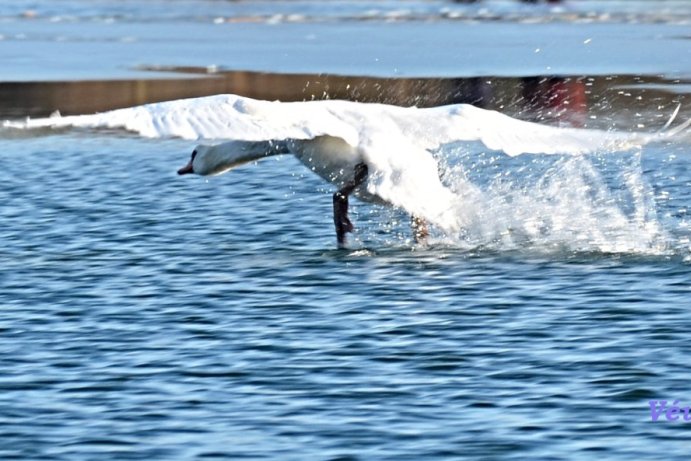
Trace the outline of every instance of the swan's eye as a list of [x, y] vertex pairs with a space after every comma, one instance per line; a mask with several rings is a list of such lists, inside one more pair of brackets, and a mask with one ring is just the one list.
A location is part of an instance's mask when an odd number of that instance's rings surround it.
[[191, 160], [193, 161], [195, 158], [197, 154], [197, 150], [194, 150], [191, 155]]

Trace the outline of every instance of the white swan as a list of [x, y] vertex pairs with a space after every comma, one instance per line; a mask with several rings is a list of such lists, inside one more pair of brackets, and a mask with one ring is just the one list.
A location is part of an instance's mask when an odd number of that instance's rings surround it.
[[[339, 248], [345, 245], [345, 235], [354, 229], [348, 217], [348, 197], [352, 194], [364, 201], [401, 206], [411, 212], [415, 240], [420, 241], [428, 235], [426, 220], [441, 224], [449, 230], [453, 227], [453, 217], [443, 215], [451, 213], [454, 196], [440, 181], [437, 164], [429, 152], [408, 146], [395, 146], [391, 141], [381, 146], [385, 149], [398, 149], [399, 162], [393, 166], [387, 159], [372, 158], [367, 149], [361, 149], [346, 142], [343, 138], [326, 135], [320, 135], [310, 139], [282, 139], [266, 141], [232, 141], [215, 145], [200, 145], [195, 148], [188, 164], [178, 170], [178, 174], [214, 175], [223, 173], [237, 166], [271, 155], [292, 154], [314, 172], [338, 188], [333, 197], [334, 221]], [[385, 193], [391, 188], [400, 190], [413, 191], [414, 199]], [[381, 183], [394, 181], [400, 185], [387, 186]]]
[[345, 244], [345, 234], [353, 229], [347, 215], [348, 197], [351, 193], [362, 200], [379, 202], [402, 208], [413, 216], [415, 238], [425, 238], [427, 220], [447, 231], [455, 231], [464, 224], [454, 214], [459, 197], [442, 184], [438, 176], [437, 163], [429, 151], [452, 141], [480, 141], [491, 149], [500, 150], [511, 156], [527, 153], [558, 154], [580, 154], [596, 151], [608, 152], [626, 150], [653, 141], [671, 137], [686, 129], [691, 120], [671, 130], [654, 134], [628, 133], [554, 127], [516, 120], [500, 113], [462, 104], [423, 109], [339, 101], [319, 101], [286, 103], [261, 101], [234, 95], [214, 96], [152, 104], [91, 115], [62, 117], [3, 123], [6, 127], [32, 128], [49, 127], [123, 128], [148, 137], [172, 136], [225, 142], [197, 146], [189, 163], [179, 170], [179, 174], [197, 173], [201, 175], [220, 174], [238, 165], [272, 155], [291, 153], [313, 171], [337, 187], [334, 197], [334, 219], [339, 246]]

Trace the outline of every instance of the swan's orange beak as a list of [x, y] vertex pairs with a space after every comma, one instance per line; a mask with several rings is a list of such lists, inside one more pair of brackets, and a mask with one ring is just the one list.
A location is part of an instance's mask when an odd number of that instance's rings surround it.
[[177, 172], [180, 175], [189, 174], [194, 173], [192, 161], [190, 161], [187, 165], [179, 169]]

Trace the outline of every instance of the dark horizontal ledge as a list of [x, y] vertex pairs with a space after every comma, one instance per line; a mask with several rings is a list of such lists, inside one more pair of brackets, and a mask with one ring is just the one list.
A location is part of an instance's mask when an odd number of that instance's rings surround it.
[[[64, 115], [91, 113], [155, 102], [225, 93], [232, 93], [259, 99], [290, 101], [337, 99], [423, 107], [457, 103], [467, 103], [498, 110], [530, 120], [565, 121], [581, 126], [602, 124], [609, 114], [616, 113], [618, 122], [662, 125], [678, 103], [683, 105], [682, 115], [688, 113], [687, 103], [691, 85], [688, 81], [666, 79], [661, 76], [589, 76], [585, 75], [563, 76], [494, 77], [490, 76], [467, 78], [385, 78], [312, 74], [284, 74], [242, 71], [217, 71], [191, 68], [157, 68], [153, 70], [186, 74], [176, 78], [82, 81], [14, 82], [0, 83], [0, 117], [4, 119], [47, 116], [57, 111]], [[644, 121], [635, 120], [645, 115]]]

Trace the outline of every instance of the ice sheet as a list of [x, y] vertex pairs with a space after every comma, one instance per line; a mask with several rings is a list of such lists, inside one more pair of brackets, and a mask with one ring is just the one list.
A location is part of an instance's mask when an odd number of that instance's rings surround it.
[[0, 16], [0, 55], [3, 60], [0, 81], [65, 80], [140, 77], [147, 74], [135, 69], [144, 65], [217, 67], [226, 69], [276, 72], [384, 76], [480, 76], [659, 74], [683, 77], [691, 76], [691, 49], [689, 37], [691, 6], [686, 2], [568, 2], [556, 7], [533, 7], [512, 1], [489, 1], [463, 7], [450, 2], [188, 2], [87, 2], [76, 0], [52, 2], [18, 2]]

